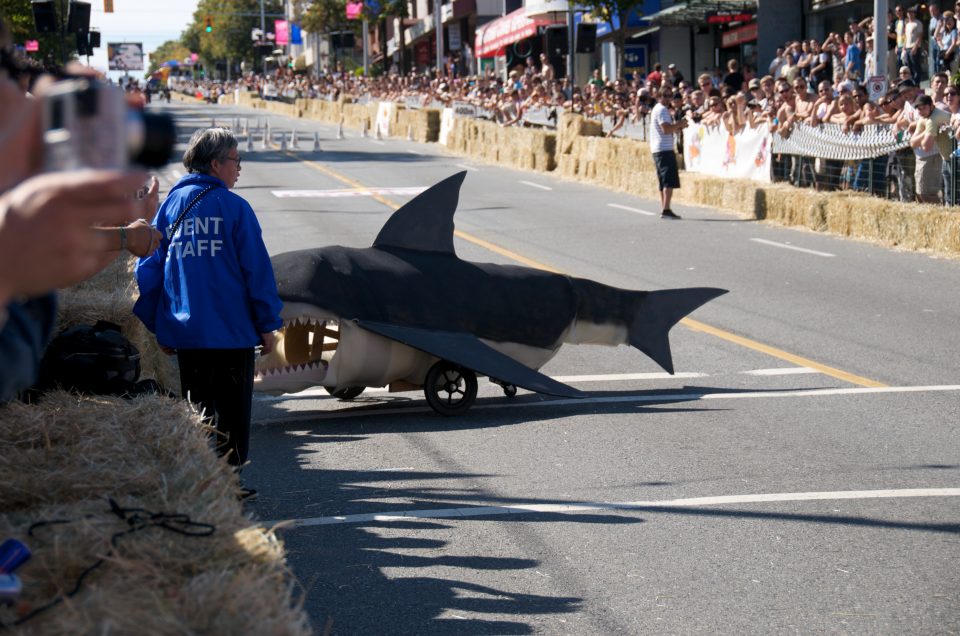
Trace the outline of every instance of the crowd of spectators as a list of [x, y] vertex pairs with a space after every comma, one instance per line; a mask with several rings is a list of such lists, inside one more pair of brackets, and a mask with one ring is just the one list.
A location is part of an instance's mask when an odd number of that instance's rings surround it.
[[[872, 53], [876, 36], [872, 18], [850, 19], [845, 33], [830, 33], [824, 38], [785, 42], [762, 73], [731, 58], [722, 69], [706, 70], [688, 81], [674, 64], [655, 64], [651, 71], [626, 78], [604, 79], [596, 69], [586, 81], [575, 85], [559, 75], [546, 56], [530, 57], [501, 77], [489, 72], [475, 76], [444, 72], [399, 74], [394, 72], [370, 78], [335, 68], [314, 77], [281, 69], [266, 75], [249, 73], [230, 83], [201, 83], [190, 88], [215, 101], [219, 94], [239, 89], [256, 92], [265, 99], [293, 100], [299, 98], [337, 99], [341, 96], [428, 106], [468, 104], [505, 126], [530, 124], [529, 112], [547, 111], [551, 113], [572, 112], [608, 120], [608, 136], [627, 126], [642, 128], [662, 88], [673, 90], [673, 114], [710, 127], [721, 127], [732, 134], [761, 126], [786, 137], [799, 122], [813, 127], [836, 123], [845, 134], [859, 134], [868, 125], [888, 125], [911, 141], [923, 117], [917, 109], [917, 99], [924, 94], [931, 98], [939, 127], [933, 134], [935, 144], [944, 149], [960, 129], [960, 84], [954, 76], [960, 63], [956, 14], [933, 3], [925, 7], [895, 5], [890, 11], [884, 36], [889, 43], [887, 92], [871, 97], [865, 80], [876, 75]], [[920, 88], [928, 79], [929, 90]]]

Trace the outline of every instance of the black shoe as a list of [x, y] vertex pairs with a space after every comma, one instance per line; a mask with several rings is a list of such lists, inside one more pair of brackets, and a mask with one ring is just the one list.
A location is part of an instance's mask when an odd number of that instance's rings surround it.
[[256, 499], [258, 494], [257, 490], [243, 487], [241, 487], [238, 492], [237, 497], [239, 501], [244, 502], [248, 501], [252, 501]]
[[670, 209], [664, 209], [662, 212], [660, 218], [662, 219], [679, 220], [683, 218], [676, 214]]

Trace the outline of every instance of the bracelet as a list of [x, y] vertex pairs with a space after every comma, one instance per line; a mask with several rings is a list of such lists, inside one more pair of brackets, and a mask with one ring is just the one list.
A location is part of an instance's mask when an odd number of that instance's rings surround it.
[[125, 227], [119, 227], [120, 239], [120, 252], [127, 248], [127, 236]]

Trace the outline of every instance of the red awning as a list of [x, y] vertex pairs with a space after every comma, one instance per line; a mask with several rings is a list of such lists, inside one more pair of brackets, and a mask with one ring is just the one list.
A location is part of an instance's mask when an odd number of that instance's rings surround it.
[[475, 38], [475, 57], [490, 57], [502, 54], [503, 47], [532, 36], [536, 34], [538, 27], [566, 24], [564, 18], [554, 19], [552, 14], [544, 14], [532, 16], [526, 16], [525, 9], [522, 8], [487, 24], [477, 30]]

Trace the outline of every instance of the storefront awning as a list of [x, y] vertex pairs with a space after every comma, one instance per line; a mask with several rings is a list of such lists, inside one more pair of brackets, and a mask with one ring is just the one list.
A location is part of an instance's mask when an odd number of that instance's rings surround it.
[[687, 0], [689, 1], [677, 4], [645, 17], [652, 24], [663, 26], [698, 26], [708, 23], [708, 16], [720, 14], [745, 13], [756, 13], [758, 5], [758, 0]]
[[566, 24], [563, 14], [545, 14], [533, 16], [528, 16], [522, 8], [487, 24], [477, 30], [475, 38], [475, 57], [490, 57], [502, 54], [502, 49], [506, 46], [535, 35], [539, 27]]

